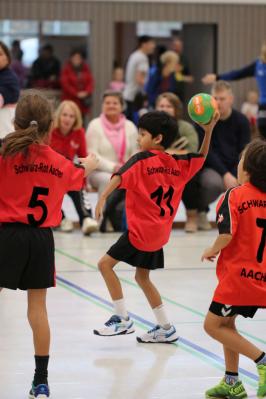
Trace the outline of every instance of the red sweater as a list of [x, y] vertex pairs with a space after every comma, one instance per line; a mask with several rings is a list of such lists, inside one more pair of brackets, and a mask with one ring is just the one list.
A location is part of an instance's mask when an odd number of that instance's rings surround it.
[[69, 61], [64, 67], [61, 74], [62, 99], [63, 100], [71, 100], [75, 102], [78, 106], [83, 114], [87, 113], [89, 111], [89, 107], [85, 105], [83, 101], [77, 97], [78, 92], [82, 91], [86, 91], [90, 96], [92, 93], [94, 84], [92, 74], [89, 67], [85, 62], [83, 63], [80, 71], [76, 72], [71, 63]]
[[79, 157], [87, 157], [87, 152], [86, 146], [85, 133], [84, 128], [77, 129], [72, 131], [65, 136], [61, 133], [59, 128], [52, 129], [50, 140], [50, 145], [54, 150], [67, 158], [72, 161], [76, 155]]

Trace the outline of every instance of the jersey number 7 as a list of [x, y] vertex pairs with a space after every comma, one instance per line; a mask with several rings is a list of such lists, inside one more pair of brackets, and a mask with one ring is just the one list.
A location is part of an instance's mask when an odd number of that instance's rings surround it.
[[47, 196], [49, 193], [49, 188], [35, 186], [33, 189], [32, 195], [30, 201], [28, 205], [28, 207], [32, 208], [41, 207], [43, 212], [41, 216], [38, 220], [35, 219], [33, 214], [29, 214], [27, 215], [28, 221], [29, 224], [33, 226], [37, 227], [43, 224], [46, 219], [48, 214], [48, 210], [46, 205], [44, 201], [38, 198], [39, 195]]
[[263, 229], [262, 232], [262, 234], [260, 244], [258, 248], [257, 255], [257, 259], [258, 263], [262, 263], [263, 259], [263, 255], [266, 243], [266, 219], [258, 218], [256, 220], [256, 224], [258, 227]]
[[166, 200], [166, 206], [169, 208], [171, 217], [174, 211], [174, 210], [171, 204], [174, 192], [174, 188], [171, 186], [169, 186], [169, 188], [167, 192], [165, 194], [162, 186], [159, 186], [158, 189], [153, 192], [150, 196], [151, 199], [156, 199], [156, 204], [159, 206], [160, 210], [160, 215], [161, 217], [165, 216], [165, 212], [166, 212], [163, 206], [162, 205], [162, 201], [165, 200]]

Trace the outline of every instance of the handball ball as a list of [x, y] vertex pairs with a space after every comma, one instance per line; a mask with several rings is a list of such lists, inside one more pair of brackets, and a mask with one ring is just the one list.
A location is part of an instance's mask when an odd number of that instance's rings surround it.
[[211, 120], [213, 116], [213, 115], [217, 109], [217, 103], [215, 99], [211, 95], [204, 93], [200, 93], [195, 95], [190, 99], [190, 100], [188, 104], [188, 113], [191, 119], [195, 122], [203, 124], [208, 124]]

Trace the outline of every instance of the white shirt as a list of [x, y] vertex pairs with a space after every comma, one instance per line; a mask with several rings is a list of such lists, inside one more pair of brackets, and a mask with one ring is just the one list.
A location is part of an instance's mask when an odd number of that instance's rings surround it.
[[137, 72], [144, 72], [148, 78], [149, 64], [148, 56], [140, 50], [137, 50], [131, 54], [128, 60], [126, 68], [125, 81], [126, 83], [124, 91], [124, 96], [125, 100], [130, 101], [134, 101], [137, 92], [142, 90], [143, 88], [136, 83], [136, 76]]

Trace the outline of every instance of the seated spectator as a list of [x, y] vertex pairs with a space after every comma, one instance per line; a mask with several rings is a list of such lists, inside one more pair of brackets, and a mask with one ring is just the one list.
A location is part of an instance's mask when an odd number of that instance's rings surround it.
[[259, 97], [258, 96], [258, 92], [254, 90], [250, 90], [247, 94], [247, 98], [245, 102], [242, 104], [241, 108], [241, 112], [246, 116], [249, 121], [251, 127], [252, 133], [255, 133], [256, 131], [258, 111], [259, 109], [258, 101]]
[[176, 89], [176, 84], [175, 73], [177, 64], [179, 60], [178, 56], [175, 52], [171, 51], [166, 51], [161, 55], [160, 60], [160, 65], [159, 65], [151, 70], [148, 81], [146, 87], [146, 92], [148, 96], [149, 104], [151, 107], [155, 107], [155, 102], [158, 95], [165, 92], [170, 92], [175, 93]]
[[53, 48], [51, 44], [46, 44], [40, 49], [39, 56], [33, 63], [30, 73], [29, 80], [29, 86], [33, 88], [56, 89], [60, 87], [59, 79], [60, 73], [60, 63], [58, 59], [54, 56], [53, 52]]
[[[244, 115], [233, 108], [233, 102], [234, 98], [230, 84], [224, 81], [217, 81], [212, 88], [212, 94], [215, 98], [218, 104], [218, 108], [220, 113], [220, 119], [214, 128], [210, 148], [203, 170], [199, 172], [199, 180], [200, 186], [198, 198], [199, 228], [203, 230], [209, 230], [211, 226], [207, 219], [208, 205], [217, 199], [219, 195], [228, 189], [237, 186], [237, 167], [240, 155], [246, 145], [250, 140], [250, 128], [248, 120]], [[203, 137], [203, 130], [197, 126], [197, 130], [201, 142]]]
[[19, 97], [19, 83], [17, 77], [10, 67], [11, 60], [11, 56], [7, 46], [2, 42], [0, 42], [0, 139], [6, 136], [10, 132], [14, 131], [14, 127], [13, 122], [15, 114], [15, 107]]
[[122, 67], [117, 66], [117, 67], [114, 68], [113, 73], [112, 80], [109, 84], [109, 90], [117, 91], [122, 93], [125, 87], [124, 76], [124, 71]]
[[[198, 135], [193, 125], [183, 120], [182, 115], [183, 106], [181, 101], [175, 94], [166, 92], [159, 95], [156, 101], [156, 110], [165, 111], [177, 119], [179, 133], [176, 140], [166, 151], [171, 154], [185, 154], [189, 152], [198, 152]], [[187, 219], [185, 226], [185, 231], [191, 233], [195, 232], [197, 229], [197, 214], [198, 198], [197, 200], [198, 192], [198, 174], [186, 184], [186, 185], [182, 195], [182, 200], [185, 206]]]
[[[85, 135], [85, 131], [82, 125], [82, 121], [81, 114], [76, 104], [71, 101], [64, 101], [59, 106], [55, 115], [54, 127], [51, 133], [51, 137], [50, 146], [56, 151], [67, 158], [74, 161], [76, 157], [86, 157], [87, 153]], [[84, 235], [88, 235], [92, 232], [98, 230], [98, 224], [92, 217], [92, 209], [85, 204], [83, 191], [78, 192], [76, 191], [71, 191], [67, 193], [72, 200], [79, 217], [79, 222]], [[62, 210], [63, 218], [60, 227], [62, 231], [67, 232], [72, 231], [74, 226], [72, 221], [66, 218]]]
[[[137, 130], [134, 124], [125, 117], [122, 112], [124, 103], [121, 92], [106, 91], [103, 96], [102, 108], [102, 112], [100, 116], [92, 120], [89, 125], [87, 131], [87, 135], [88, 151], [96, 154], [99, 162], [98, 168], [90, 175], [90, 182], [93, 187], [97, 189], [99, 197], [109, 181], [113, 173], [117, 171], [137, 150]], [[110, 202], [113, 211], [115, 204], [111, 195]], [[109, 203], [107, 203], [105, 215], [107, 219], [109, 209], [108, 208]], [[115, 191], [114, 194], [120, 203], [121, 199]], [[123, 190], [118, 190], [120, 195]], [[104, 225], [101, 229], [104, 230]]]
[[82, 114], [83, 118], [87, 117], [91, 107], [92, 101], [93, 86], [94, 86], [92, 74], [89, 67], [84, 59], [84, 52], [78, 49], [74, 49], [71, 53], [68, 61], [65, 65], [62, 71], [61, 78], [62, 96], [62, 100], [70, 100], [75, 102], [79, 108]]

